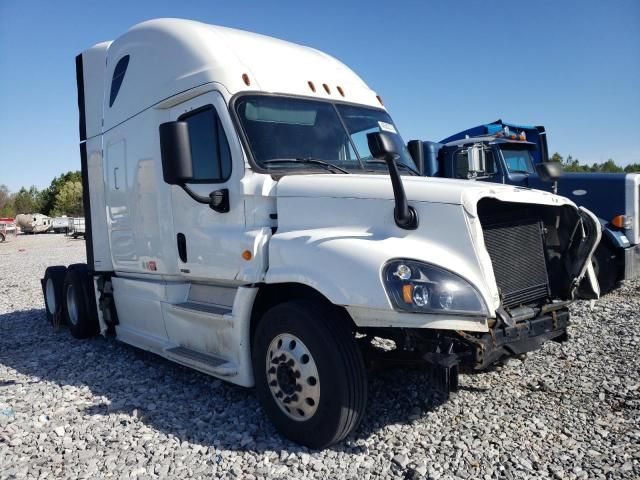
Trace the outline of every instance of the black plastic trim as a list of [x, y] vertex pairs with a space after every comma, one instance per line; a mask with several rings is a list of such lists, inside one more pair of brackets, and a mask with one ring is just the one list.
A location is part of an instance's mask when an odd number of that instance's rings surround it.
[[88, 269], [90, 274], [94, 274], [94, 255], [92, 239], [92, 229], [91, 214], [88, 170], [87, 146], [85, 141], [80, 144], [81, 166], [81, 175], [83, 190], [83, 205], [85, 221], [85, 237], [86, 253]]
[[83, 66], [82, 54], [76, 55], [76, 70], [77, 92], [77, 99], [79, 114], [79, 131], [80, 141], [85, 141], [87, 137], [86, 134], [85, 100], [84, 89]]

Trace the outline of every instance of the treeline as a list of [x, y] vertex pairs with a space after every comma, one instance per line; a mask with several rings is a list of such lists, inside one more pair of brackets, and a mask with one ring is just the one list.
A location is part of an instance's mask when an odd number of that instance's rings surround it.
[[594, 162], [592, 165], [581, 164], [579, 160], [569, 155], [565, 159], [557, 152], [552, 155], [550, 159], [552, 161], [562, 163], [564, 171], [571, 172], [589, 172], [612, 173], [627, 173], [640, 172], [640, 164], [638, 163], [629, 164], [624, 167], [618, 165], [611, 159], [601, 163]]
[[70, 171], [53, 179], [49, 187], [40, 191], [34, 186], [27, 188], [23, 187], [17, 192], [10, 192], [6, 185], [0, 185], [0, 217], [14, 217], [18, 214], [25, 213], [41, 213], [52, 217], [65, 215], [70, 216], [83, 216], [82, 190], [81, 175], [80, 171]]

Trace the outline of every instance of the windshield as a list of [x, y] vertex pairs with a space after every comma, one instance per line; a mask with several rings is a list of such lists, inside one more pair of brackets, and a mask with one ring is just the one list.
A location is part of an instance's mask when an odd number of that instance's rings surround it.
[[533, 173], [534, 171], [532, 155], [529, 150], [521, 149], [511, 149], [501, 148], [502, 154], [507, 168], [510, 173]]
[[[387, 172], [386, 164], [373, 158], [367, 144], [367, 133], [384, 130], [397, 133], [390, 116], [383, 110], [366, 107], [280, 96], [253, 95], [240, 97], [236, 103], [235, 108], [255, 162], [263, 169], [277, 171], [309, 169], [326, 171], [321, 162], [327, 162], [334, 167], [333, 171], [346, 170], [350, 172], [376, 171]], [[401, 153], [398, 162], [412, 169], [416, 168], [406, 148]]]

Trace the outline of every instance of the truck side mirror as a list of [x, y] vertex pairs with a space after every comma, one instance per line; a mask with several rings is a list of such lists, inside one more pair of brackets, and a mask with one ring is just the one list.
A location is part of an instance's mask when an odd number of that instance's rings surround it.
[[557, 180], [562, 174], [562, 165], [558, 162], [544, 162], [535, 165], [537, 173], [542, 181], [547, 182], [552, 182]]
[[408, 204], [403, 184], [396, 163], [404, 146], [397, 134], [393, 134], [389, 132], [380, 131], [366, 134], [369, 150], [374, 158], [384, 160], [388, 168], [393, 190], [395, 203], [394, 214], [396, 225], [401, 228], [408, 230], [413, 230], [417, 228], [418, 224], [418, 218], [416, 210]]
[[485, 173], [484, 156], [484, 149], [480, 146], [474, 145], [468, 148], [468, 170], [470, 174], [473, 174], [474, 178], [479, 173]]
[[555, 195], [557, 192], [557, 180], [561, 177], [562, 173], [562, 165], [558, 162], [541, 162], [543, 163], [536, 164], [535, 168], [538, 175], [542, 181], [547, 182], [553, 182], [552, 190]]
[[369, 148], [373, 157], [379, 159], [387, 161], [390, 159], [394, 160], [399, 157], [402, 148], [399, 144], [398, 136], [389, 132], [374, 132], [366, 134]]
[[188, 126], [187, 122], [175, 121], [164, 123], [159, 126], [162, 165], [164, 181], [168, 184], [173, 185], [182, 185], [193, 179], [193, 170]]

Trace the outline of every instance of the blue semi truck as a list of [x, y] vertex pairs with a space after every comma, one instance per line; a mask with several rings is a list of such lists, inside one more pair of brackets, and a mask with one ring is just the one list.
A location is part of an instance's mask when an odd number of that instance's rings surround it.
[[[546, 132], [543, 126], [528, 126], [509, 124], [499, 120], [494, 122], [467, 129], [437, 142], [414, 140], [408, 144], [411, 154], [424, 175], [437, 177], [466, 179], [502, 183], [543, 190], [550, 190], [549, 179], [537, 172], [549, 162]], [[603, 230], [602, 240], [594, 256], [594, 268], [598, 276], [602, 294], [612, 290], [620, 281], [633, 278], [640, 273], [640, 174], [608, 173], [570, 173], [564, 172], [557, 182], [557, 193], [594, 212], [600, 220]]]

